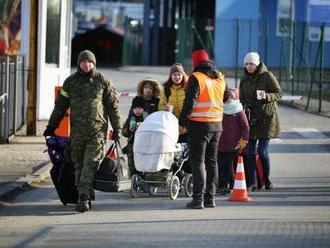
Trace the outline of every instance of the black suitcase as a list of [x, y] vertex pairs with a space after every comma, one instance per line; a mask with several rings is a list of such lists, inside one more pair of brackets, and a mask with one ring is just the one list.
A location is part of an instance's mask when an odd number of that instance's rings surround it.
[[[131, 182], [129, 178], [128, 171], [128, 167], [124, 158], [122, 155], [121, 148], [119, 143], [115, 142], [110, 147], [107, 152], [105, 157], [100, 164], [95, 175], [94, 182], [94, 189], [101, 191], [110, 192], [118, 192], [122, 191], [129, 190], [131, 186]], [[118, 148], [119, 145], [120, 151]]]
[[46, 140], [46, 142], [50, 159], [53, 164], [53, 166], [50, 172], [51, 178], [59, 197], [61, 201], [64, 205], [71, 204], [77, 204], [78, 200], [78, 193], [77, 189], [75, 185], [75, 171], [73, 162], [70, 159], [68, 145], [68, 138], [54, 136]]

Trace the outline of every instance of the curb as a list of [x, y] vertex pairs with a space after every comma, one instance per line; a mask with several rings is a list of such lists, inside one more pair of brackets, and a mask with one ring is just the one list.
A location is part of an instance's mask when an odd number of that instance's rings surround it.
[[47, 162], [39, 169], [30, 175], [26, 175], [26, 176], [20, 178], [14, 182], [4, 185], [0, 190], [0, 202], [10, 201], [20, 194], [25, 192], [27, 190], [34, 186], [32, 185], [38, 184], [45, 180], [46, 179], [50, 176], [50, 171], [52, 167], [52, 163], [51, 162]]

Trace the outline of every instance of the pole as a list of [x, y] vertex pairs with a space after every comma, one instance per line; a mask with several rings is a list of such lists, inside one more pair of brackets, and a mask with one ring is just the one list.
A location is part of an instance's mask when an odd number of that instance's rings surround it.
[[238, 65], [239, 61], [238, 63], [239, 57], [238, 59], [239, 53], [239, 19], [237, 19], [236, 22], [236, 54], [235, 65], [236, 63], [235, 70], [235, 88], [238, 88]]
[[291, 44], [292, 49], [291, 53], [292, 57], [291, 64], [292, 62], [291, 67], [291, 76], [292, 74], [291, 83], [292, 83], [291, 88], [291, 94], [294, 95], [294, 91], [295, 75], [295, 48], [294, 50], [295, 44], [295, 26], [296, 25], [292, 24], [292, 46]]
[[37, 80], [36, 76], [37, 68], [37, 59], [38, 25], [38, 4], [39, 0], [30, 1], [30, 30], [29, 53], [29, 59], [28, 82], [28, 99], [27, 122], [27, 136], [36, 136], [36, 108]]
[[265, 20], [264, 25], [264, 33], [265, 37], [264, 42], [264, 50], [265, 48], [264, 61], [267, 66], [268, 53], [267, 55], [268, 49], [268, 22], [269, 21]]
[[157, 65], [159, 60], [158, 61], [159, 47], [159, 37], [160, 19], [160, 0], [154, 0], [154, 4], [153, 8], [154, 12], [154, 18], [152, 38], [152, 56], [151, 60], [152, 65]]
[[144, 0], [144, 11], [143, 16], [144, 14], [143, 29], [143, 38], [142, 57], [142, 64], [144, 65], [148, 65], [149, 63], [149, 48], [150, 30], [150, 0], [146, 0], [145, 2]]
[[320, 48], [320, 72], [319, 89], [319, 107], [318, 112], [321, 112], [322, 110], [322, 98], [323, 78], [324, 60], [324, 28], [325, 24], [323, 23], [321, 27], [321, 32], [320, 43], [321, 41]]

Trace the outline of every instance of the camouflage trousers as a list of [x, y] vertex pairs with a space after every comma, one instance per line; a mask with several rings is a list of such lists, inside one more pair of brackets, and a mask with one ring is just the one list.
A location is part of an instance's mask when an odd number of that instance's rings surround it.
[[93, 185], [95, 173], [101, 159], [102, 159], [104, 152], [104, 142], [105, 142], [103, 138], [96, 138], [88, 140], [76, 138], [72, 138], [71, 143], [72, 148], [72, 152], [71, 156], [75, 166], [75, 176], [76, 184], [79, 194], [84, 194], [89, 197], [91, 192], [93, 191]]
[[133, 174], [137, 174], [137, 173], [134, 162], [134, 161], [133, 144], [128, 144], [127, 147], [127, 154], [128, 162], [129, 172], [130, 178]]

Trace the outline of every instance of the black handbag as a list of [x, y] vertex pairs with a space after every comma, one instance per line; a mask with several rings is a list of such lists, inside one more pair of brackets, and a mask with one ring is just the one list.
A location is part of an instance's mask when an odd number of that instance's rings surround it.
[[[128, 171], [128, 167], [125, 159], [122, 155], [120, 144], [119, 142], [114, 142], [107, 151], [106, 155], [102, 161], [99, 165], [96, 172], [94, 180], [94, 189], [101, 191], [110, 192], [117, 192], [122, 191], [129, 190], [131, 186], [131, 182], [129, 178]], [[109, 156], [115, 152], [116, 153], [116, 157]]]

